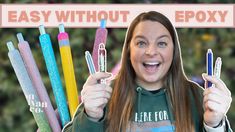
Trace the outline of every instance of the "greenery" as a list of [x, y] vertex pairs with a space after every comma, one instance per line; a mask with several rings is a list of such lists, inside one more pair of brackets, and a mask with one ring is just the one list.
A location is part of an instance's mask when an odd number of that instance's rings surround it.
[[[7, 41], [12, 40], [16, 47], [17, 42], [16, 37], [16, 33], [21, 32], [26, 40], [29, 42], [31, 48], [36, 62], [51, 100], [55, 108], [55, 102], [50, 82], [38, 39], [39, 31], [37, 28], [14, 28], [8, 29], [0, 29], [1, 34], [0, 39], [1, 39], [0, 50], [0, 81], [1, 79], [0, 88], [0, 131], [29, 132], [36, 131], [37, 127], [32, 115], [29, 111], [29, 107], [27, 103], [17, 79], [7, 55], [8, 51], [6, 44]], [[205, 63], [206, 65], [205, 55], [208, 48], [212, 48], [214, 55], [214, 59], [219, 56], [221, 57], [223, 62], [221, 78], [225, 82], [232, 93], [233, 101], [235, 98], [235, 67], [234, 69], [235, 61], [235, 33], [234, 29], [201, 29], [183, 28], [181, 29], [177, 29], [181, 45], [182, 57], [184, 64], [185, 74], [190, 78], [196, 78], [200, 82], [202, 79], [201, 74], [206, 71]], [[79, 92], [79, 94], [85, 81], [88, 76], [88, 71], [83, 53], [87, 50], [91, 52], [93, 47], [95, 33], [96, 29], [88, 29], [69, 28], [71, 29], [64, 29], [69, 33], [76, 78]], [[126, 29], [110, 29], [108, 31], [107, 49], [108, 53], [108, 72], [112, 69], [121, 57], [121, 53], [126, 31]], [[58, 29], [56, 28], [46, 28], [46, 32], [50, 34], [57, 62], [62, 80], [64, 80], [63, 75], [61, 61], [57, 39]], [[234, 100], [227, 115], [233, 129], [235, 130], [235, 106]], [[99, 0], [99, 3], [112, 3], [111, 0]], [[114, 0], [114, 2], [120, 3], [125, 1], [123, 0]], [[33, 2], [46, 2], [41, 0], [33, 0]], [[4, 2], [9, 3], [16, 1], [5, 0]], [[23, 0], [20, 2], [32, 2], [28, 0]], [[139, 1], [139, 3], [148, 2], [152, 1]], [[129, 3], [134, 3], [134, 0], [129, 0]], [[98, 2], [94, 0], [89, 0], [89, 2]], [[49, 1], [49, 3], [53, 3], [56, 1]], [[165, 2], [173, 2], [168, 0]], [[199, 0], [196, 2], [203, 2]], [[63, 2], [62, 0], [57, 2]], [[74, 2], [73, 0], [69, 2]], [[206, 2], [211, 2], [210, 0]]]

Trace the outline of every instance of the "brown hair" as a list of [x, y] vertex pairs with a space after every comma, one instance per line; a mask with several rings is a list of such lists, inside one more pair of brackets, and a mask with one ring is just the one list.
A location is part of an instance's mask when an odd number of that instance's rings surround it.
[[133, 115], [136, 92], [135, 90], [136, 86], [135, 79], [136, 75], [134, 70], [131, 64], [130, 57], [130, 42], [132, 38], [134, 30], [138, 23], [142, 22], [147, 20], [154, 21], [161, 23], [170, 33], [172, 40], [174, 44], [173, 59], [171, 66], [166, 74], [164, 82], [164, 86], [170, 99], [175, 121], [174, 123], [176, 132], [191, 132], [195, 130], [191, 106], [191, 101], [189, 95], [193, 96], [196, 105], [198, 109], [200, 125], [202, 121], [202, 105], [199, 99], [198, 94], [199, 96], [198, 89], [199, 86], [195, 84], [188, 80], [184, 73], [181, 57], [181, 53], [176, 30], [168, 19], [163, 15], [155, 11], [151, 11], [146, 13], [142, 13], [135, 18], [130, 25], [127, 32], [123, 48], [122, 57], [121, 68], [114, 82], [113, 89], [113, 93], [110, 100], [108, 107], [108, 111], [106, 123], [106, 132], [118, 132], [120, 131], [125, 132], [131, 119]]

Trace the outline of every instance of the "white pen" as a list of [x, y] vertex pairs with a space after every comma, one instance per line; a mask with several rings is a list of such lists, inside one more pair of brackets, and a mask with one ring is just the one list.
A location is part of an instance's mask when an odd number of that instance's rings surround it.
[[[105, 46], [103, 43], [101, 43], [99, 44], [98, 55], [98, 60], [99, 64], [98, 62], [99, 70], [99, 72], [106, 72], [107, 70], [107, 59], [106, 61], [107, 57]], [[106, 84], [106, 79], [101, 79], [101, 84]]]
[[221, 72], [222, 61], [220, 57], [219, 56], [216, 60], [214, 70], [214, 77], [215, 75], [217, 79], [218, 78], [219, 80]]

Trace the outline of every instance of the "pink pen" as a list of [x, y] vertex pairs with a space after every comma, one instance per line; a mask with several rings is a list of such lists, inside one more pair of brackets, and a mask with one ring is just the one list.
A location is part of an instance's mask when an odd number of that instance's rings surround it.
[[18, 33], [17, 36], [19, 42], [18, 45], [20, 53], [26, 66], [26, 69], [32, 81], [33, 85], [35, 88], [36, 92], [39, 97], [40, 102], [46, 102], [47, 106], [48, 107], [43, 107], [43, 111], [44, 111], [50, 126], [53, 132], [60, 132], [61, 130], [61, 128], [59, 122], [57, 118], [54, 110], [50, 101], [50, 99], [47, 92], [42, 80], [42, 79], [37, 66], [34, 59], [29, 45], [27, 41], [25, 41], [21, 33]]
[[99, 44], [102, 43], [105, 45], [106, 43], [107, 36], [108, 32], [106, 28], [105, 29], [106, 24], [106, 20], [102, 19], [101, 22], [100, 29], [99, 27], [96, 31], [95, 41], [94, 43], [92, 55], [92, 59], [93, 59], [96, 71], [98, 71], [98, 54]]

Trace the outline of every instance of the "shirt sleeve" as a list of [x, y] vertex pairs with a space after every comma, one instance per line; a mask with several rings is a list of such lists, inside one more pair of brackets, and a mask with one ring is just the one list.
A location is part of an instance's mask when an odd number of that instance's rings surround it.
[[104, 132], [104, 119], [97, 122], [95, 121], [90, 120], [86, 113], [85, 114], [84, 106], [82, 103], [78, 108], [75, 115], [74, 115], [73, 119], [69, 123], [65, 125], [62, 131], [63, 132], [94, 132], [92, 131], [97, 132]]
[[223, 119], [221, 124], [220, 122], [220, 125], [217, 127], [216, 128], [212, 127], [211, 127], [207, 125], [206, 124], [204, 121], [203, 125], [204, 123], [204, 127], [206, 131], [207, 132], [224, 132], [225, 130], [225, 122]]
[[206, 132], [233, 132], [230, 126], [230, 125], [229, 121], [228, 121], [226, 116], [225, 116], [219, 126], [215, 128], [209, 126], [204, 123], [206, 122], [202, 123], [204, 124], [204, 128]]

